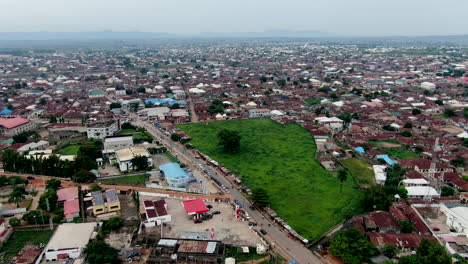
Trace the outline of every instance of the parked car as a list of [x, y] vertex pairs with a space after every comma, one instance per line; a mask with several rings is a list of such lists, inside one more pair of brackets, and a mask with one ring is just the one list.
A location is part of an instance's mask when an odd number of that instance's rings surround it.
[[248, 225], [251, 226], [257, 226], [257, 223], [255, 222], [249, 222]]
[[267, 233], [264, 229], [260, 229], [260, 232], [264, 235], [268, 234]]
[[221, 214], [221, 212], [219, 211], [213, 211], [212, 214], [214, 215]]
[[250, 211], [251, 210], [255, 210], [255, 208], [252, 204], [251, 206], [249, 206]]
[[432, 230], [435, 231], [440, 231], [440, 228], [436, 227], [433, 227]]
[[207, 205], [208, 210], [209, 209], [212, 209], [214, 207], [211, 205]]
[[203, 221], [202, 219], [195, 219], [194, 222], [195, 224], [200, 223], [204, 222]]
[[34, 180], [36, 178], [32, 176], [28, 176], [27, 179], [30, 180]]

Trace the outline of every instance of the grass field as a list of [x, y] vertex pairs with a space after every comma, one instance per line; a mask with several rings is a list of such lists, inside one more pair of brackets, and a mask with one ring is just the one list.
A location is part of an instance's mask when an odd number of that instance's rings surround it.
[[164, 155], [172, 162], [178, 163], [177, 162], [179, 161], [170, 153], [166, 152], [162, 154]]
[[136, 133], [136, 130], [132, 129], [123, 129], [116, 134], [118, 135], [123, 135], [132, 134]]
[[[178, 126], [193, 138], [191, 143], [197, 148], [219, 162], [240, 177], [246, 185], [252, 188], [262, 187], [269, 191], [271, 207], [297, 231], [309, 240], [314, 240], [345, 218], [359, 212], [359, 205], [363, 194], [355, 189], [345, 186], [341, 194], [338, 181], [319, 165], [314, 158], [316, 147], [312, 137], [308, 131], [296, 124], [282, 125], [267, 119], [256, 120], [228, 121], [205, 124], [205, 123], [182, 125]], [[235, 154], [227, 154], [218, 146], [216, 134], [224, 128], [238, 130], [242, 136], [240, 153]]]
[[351, 159], [343, 160], [342, 163], [350, 172], [360, 187], [366, 188], [375, 183], [375, 179], [373, 171], [371, 165], [357, 158], [349, 158]]
[[18, 231], [13, 233], [11, 237], [0, 247], [0, 252], [5, 252], [6, 259], [9, 259], [17, 254], [20, 249], [27, 245], [33, 245], [46, 244], [49, 240], [53, 233], [53, 231]]
[[58, 150], [56, 153], [58, 154], [65, 155], [77, 155], [79, 150], [79, 148], [83, 145], [70, 145], [66, 147]]
[[103, 182], [116, 182], [121, 183], [140, 184], [144, 184], [147, 177], [147, 174], [143, 174], [139, 175], [136, 175], [123, 177], [106, 179], [100, 180]]
[[419, 157], [420, 156], [416, 153], [412, 151], [398, 148], [379, 148], [379, 150], [388, 155], [397, 159], [414, 159]]

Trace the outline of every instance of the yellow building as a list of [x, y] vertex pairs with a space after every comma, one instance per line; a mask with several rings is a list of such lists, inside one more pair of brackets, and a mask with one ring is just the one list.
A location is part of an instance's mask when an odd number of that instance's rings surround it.
[[93, 192], [92, 195], [93, 207], [92, 207], [94, 216], [98, 215], [108, 213], [120, 211], [121, 207], [120, 206], [120, 202], [115, 189], [110, 189], [112, 190], [106, 190], [104, 193], [100, 191]]

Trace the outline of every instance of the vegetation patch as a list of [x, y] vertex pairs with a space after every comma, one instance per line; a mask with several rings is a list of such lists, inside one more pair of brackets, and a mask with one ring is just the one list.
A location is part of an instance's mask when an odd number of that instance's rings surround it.
[[147, 174], [142, 174], [140, 175], [135, 175], [122, 177], [105, 179], [99, 180], [105, 183], [106, 182], [128, 183], [133, 184], [145, 184], [146, 179], [150, 176]]
[[5, 256], [8, 260], [13, 257], [24, 247], [28, 245], [36, 245], [45, 244], [48, 242], [54, 231], [15, 231], [11, 236], [2, 246], [0, 249], [0, 252], [5, 252]]
[[80, 147], [82, 146], [80, 145], [69, 145], [64, 148], [58, 150], [56, 153], [62, 155], [77, 155]]
[[[363, 196], [361, 192], [344, 184], [342, 193], [340, 193], [340, 182], [324, 169], [320, 165], [315, 159], [316, 144], [308, 131], [296, 124], [289, 124], [283, 125], [268, 119], [254, 120], [230, 121], [211, 123], [186, 124], [177, 126], [193, 138], [192, 142], [193, 146], [216, 160], [239, 176], [246, 185], [253, 189], [258, 188], [263, 188], [267, 191], [270, 198], [270, 206], [296, 230], [302, 235], [310, 240], [318, 239], [325, 232], [346, 218], [360, 212], [360, 203]], [[235, 153], [226, 153], [218, 143], [217, 133], [225, 128], [238, 131], [241, 137], [239, 151]]]
[[357, 158], [349, 158], [351, 159], [343, 160], [342, 163], [349, 171], [360, 187], [364, 188], [368, 187], [373, 184], [375, 184], [375, 179], [373, 171], [371, 165]]

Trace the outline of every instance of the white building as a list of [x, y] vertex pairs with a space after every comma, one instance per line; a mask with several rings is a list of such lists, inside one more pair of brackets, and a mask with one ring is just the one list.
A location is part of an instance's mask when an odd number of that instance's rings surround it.
[[268, 109], [252, 109], [250, 110], [249, 111], [249, 118], [267, 118], [271, 117], [271, 111]]
[[386, 178], [387, 178], [386, 173], [385, 171], [386, 167], [385, 165], [373, 165], [373, 169], [375, 177], [376, 182], [379, 184], [385, 184]]
[[142, 156], [147, 157], [149, 167], [153, 167], [153, 162], [151, 154], [143, 147], [133, 147], [129, 148], [121, 149], [115, 152], [115, 154], [117, 161], [120, 170], [123, 171], [133, 170], [133, 168], [131, 160], [136, 157], [138, 156]]
[[119, 150], [121, 149], [133, 147], [133, 137], [131, 136], [118, 136], [114, 137], [109, 137], [105, 138], [104, 143], [104, 150]]
[[41, 141], [29, 143], [19, 148], [18, 147], [18, 152], [22, 153], [25, 152], [30, 151], [43, 150], [49, 147], [50, 145], [50, 143], [48, 141], [40, 140]]
[[45, 256], [47, 261], [55, 261], [59, 259], [70, 258], [77, 258], [81, 256], [84, 249], [88, 243], [92, 236], [97, 223], [81, 223], [77, 224], [73, 223], [60, 224], [57, 229], [47, 245], [45, 249]]
[[432, 199], [438, 197], [440, 197], [440, 195], [433, 187], [429, 186], [412, 186], [408, 187], [405, 188], [408, 192], [408, 198], [428, 199]]
[[117, 121], [111, 121], [109, 122], [102, 122], [91, 124], [86, 128], [87, 138], [91, 138], [103, 140], [107, 137], [113, 136], [115, 134], [119, 131], [119, 125]]
[[145, 226], [145, 227], [149, 227], [157, 225], [161, 225], [163, 223], [167, 223], [171, 222], [171, 215], [168, 213], [167, 208], [167, 203], [163, 200], [153, 201], [145, 200], [143, 203], [145, 210], [146, 218], [143, 222]]
[[405, 187], [422, 186], [428, 186], [429, 184], [430, 183], [426, 180], [422, 178], [418, 178], [416, 179], [405, 179], [401, 182], [403, 183]]
[[340, 119], [336, 117], [330, 117], [332, 118], [324, 117], [318, 117], [313, 120], [317, 121], [320, 125], [322, 125], [326, 126], [337, 131], [339, 131], [343, 129], [343, 120]]
[[431, 90], [429, 91], [435, 90], [436, 86], [434, 83], [428, 82], [425, 82], [421, 83], [421, 88], [427, 90]]
[[149, 120], [165, 120], [166, 116], [168, 116], [171, 111], [168, 107], [156, 107], [152, 108], [146, 108], [138, 112], [139, 116], [144, 116], [148, 117]]

